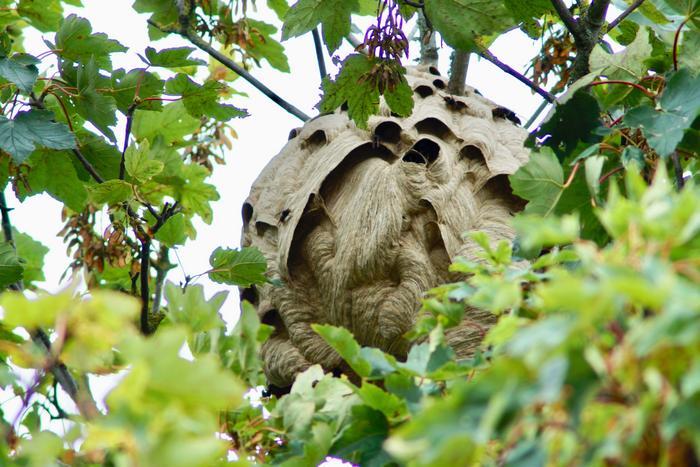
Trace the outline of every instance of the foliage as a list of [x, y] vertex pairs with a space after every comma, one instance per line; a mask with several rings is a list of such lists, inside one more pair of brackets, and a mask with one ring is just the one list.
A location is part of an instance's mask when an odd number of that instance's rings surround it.
[[[700, 456], [700, 328], [700, 188], [697, 184], [700, 146], [699, 1], [647, 0], [628, 15], [597, 30], [585, 54], [582, 30], [606, 1], [577, 2], [565, 13], [556, 8], [561, 2], [494, 0], [352, 0], [267, 0], [267, 5], [280, 20], [271, 25], [245, 0], [136, 0], [132, 8], [147, 15], [153, 45], [135, 52], [94, 29], [87, 18], [64, 14], [64, 5], [81, 5], [79, 0], [1, 0], [0, 5], [0, 179], [22, 200], [43, 192], [64, 203], [64, 236], [72, 257], [71, 270], [84, 273], [86, 288], [75, 284], [55, 295], [39, 291], [47, 248], [11, 226], [11, 211], [0, 195], [4, 241], [0, 246], [0, 385], [15, 405], [0, 407], [2, 465], [317, 465], [331, 455], [359, 465], [687, 465]], [[533, 86], [557, 80], [550, 92], [560, 93], [548, 119], [531, 134], [532, 157], [510, 180], [513, 192], [528, 204], [513, 220], [517, 241], [492, 245], [482, 232], [468, 234], [484, 249], [478, 262], [457, 259], [451, 267], [458, 281], [431, 290], [409, 338], [415, 341], [405, 360], [357, 343], [349, 331], [320, 323], [312, 328], [347, 362], [347, 374], [338, 377], [315, 365], [300, 374], [288, 394], [277, 397], [262, 390], [265, 380], [258, 351], [275, 329], [260, 322], [254, 308], [244, 301], [237, 325], [231, 330], [219, 314], [227, 292], [206, 298], [202, 286], [167, 282], [171, 252], [196, 236], [194, 218], [211, 222], [218, 193], [208, 179], [230, 144], [231, 124], [248, 113], [225, 102], [235, 91], [236, 78], [264, 62], [283, 72], [291, 69], [281, 40], [315, 31], [320, 25], [327, 52], [335, 53], [358, 15], [376, 15], [355, 52], [342, 59], [338, 76], [323, 79], [322, 113], [347, 107], [348, 116], [363, 128], [383, 100], [399, 116], [411, 115], [414, 95], [404, 77], [410, 42], [403, 29], [416, 13], [423, 15], [449, 46], [486, 56], [491, 42], [514, 27], [541, 40], [542, 49], [532, 61]], [[279, 286], [265, 276], [266, 259], [258, 250], [217, 248], [210, 256], [209, 278], [218, 283], [249, 288]], [[470, 357], [457, 359], [444, 334], [466, 318], [470, 306], [489, 311], [499, 317], [492, 329], [481, 329], [484, 344]], [[47, 33], [47, 50], [24, 50], [21, 34], [26, 27]], [[110, 55], [118, 52], [138, 53], [145, 65], [131, 70], [114, 69]], [[112, 376], [113, 388], [102, 405], [92, 398], [87, 381]], [[185, 45], [163, 49], [155, 41], [169, 34], [180, 34]], [[211, 65], [195, 55], [198, 48], [222, 60]], [[115, 134], [118, 122], [124, 122], [124, 135]]]

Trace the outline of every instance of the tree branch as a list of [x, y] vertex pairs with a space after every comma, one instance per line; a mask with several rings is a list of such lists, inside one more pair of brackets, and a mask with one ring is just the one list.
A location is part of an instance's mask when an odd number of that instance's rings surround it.
[[328, 75], [326, 70], [323, 48], [319, 32], [316, 26], [312, 31], [312, 33], [318, 66], [320, 75], [322, 80]]
[[163, 245], [161, 245], [160, 251], [158, 256], [157, 265], [154, 266], [156, 270], [156, 274], [152, 312], [153, 315], [157, 315], [160, 309], [162, 298], [162, 290], [169, 269], [173, 267], [169, 262], [168, 256], [169, 248]]
[[590, 71], [589, 61], [592, 50], [599, 41], [601, 31], [609, 5], [610, 0], [594, 0], [578, 22], [578, 34], [574, 35], [574, 39], [576, 47], [576, 55], [572, 69], [570, 80], [572, 83], [589, 73]]
[[608, 25], [607, 31], [610, 31], [619, 25], [622, 21], [642, 4], [646, 0], [636, 0], [625, 10], [615, 19]]
[[6, 199], [4, 193], [4, 191], [0, 191], [0, 205], [1, 219], [2, 229], [5, 241], [5, 242], [12, 243], [13, 239], [12, 227], [9, 215], [11, 209], [7, 207]]
[[420, 51], [420, 65], [437, 66], [438, 62], [438, 51], [436, 43], [435, 35], [429, 26], [427, 19], [423, 12], [419, 10], [417, 23], [419, 31]]
[[567, 29], [572, 35], [575, 39], [580, 36], [580, 26], [567, 7], [562, 0], [551, 0], [551, 2], [558, 15], [564, 24]]
[[151, 241], [150, 237], [146, 236], [144, 238], [140, 239], [142, 244], [141, 250], [140, 267], [140, 290], [142, 305], [140, 319], [140, 326], [142, 334], [149, 335], [153, 332], [150, 325], [150, 319], [149, 304], [150, 300], [149, 283], [150, 255], [150, 249]]
[[684, 185], [685, 181], [683, 175], [683, 170], [680, 161], [678, 151], [673, 151], [671, 154], [671, 158], [674, 169], [675, 179], [676, 177], [677, 191], [683, 190]]
[[556, 99], [554, 95], [536, 85], [530, 80], [522, 74], [508, 65], [502, 62], [489, 51], [487, 50], [483, 50], [478, 52], [479, 55], [493, 64], [506, 73], [512, 76], [530, 88], [546, 100], [551, 103], [555, 102]]
[[611, 0], [593, 0], [593, 1], [584, 15], [584, 19], [589, 27], [590, 33], [595, 33], [597, 35], [605, 21], [605, 17]]
[[451, 64], [449, 73], [448, 90], [451, 94], [460, 95], [464, 94], [467, 73], [468, 69], [470, 53], [454, 49], [452, 53], [451, 58]]
[[180, 35], [188, 40], [194, 45], [211, 56], [243, 78], [275, 103], [291, 114], [303, 121], [307, 121], [311, 118], [300, 110], [282, 98], [254, 77], [246, 70], [214, 48], [208, 43], [201, 38], [188, 27], [182, 27], [181, 29], [167, 28], [161, 26], [149, 19], [147, 23], [163, 32], [168, 33], [175, 33]]

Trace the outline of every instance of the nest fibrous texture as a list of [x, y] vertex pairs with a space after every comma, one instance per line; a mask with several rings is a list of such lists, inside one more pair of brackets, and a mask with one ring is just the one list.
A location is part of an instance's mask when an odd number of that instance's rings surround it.
[[[495, 241], [514, 237], [508, 220], [523, 204], [512, 194], [506, 177], [527, 161], [528, 151], [522, 146], [527, 133], [512, 121], [512, 114], [468, 88], [461, 97], [445, 92], [446, 81], [434, 71], [411, 69], [406, 77], [414, 91], [415, 107], [411, 116], [397, 119], [383, 102], [379, 115], [370, 118], [368, 130], [359, 129], [343, 111], [315, 118], [290, 134], [290, 140], [257, 178], [243, 207], [243, 246], [255, 246], [266, 255], [271, 283], [242, 291], [242, 297], [254, 303], [262, 321], [275, 327], [275, 333], [261, 348], [268, 382], [279, 387], [289, 386], [297, 373], [318, 362], [326, 369], [344, 371], [342, 360], [309, 326], [313, 323], [326, 323], [348, 328], [361, 345], [377, 347], [400, 358], [406, 355], [410, 345], [403, 336], [413, 326], [426, 290], [458, 278], [447, 269], [457, 255], [476, 260], [479, 247], [463, 234], [470, 231], [483, 230]], [[463, 324], [447, 333], [448, 341], [461, 357], [472, 353], [493, 319], [487, 311], [467, 310]]]

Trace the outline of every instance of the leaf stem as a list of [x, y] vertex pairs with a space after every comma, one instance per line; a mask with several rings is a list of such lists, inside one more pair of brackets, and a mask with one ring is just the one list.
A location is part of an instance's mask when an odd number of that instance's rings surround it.
[[601, 185], [613, 175], [623, 170], [624, 170], [624, 166], [618, 166], [602, 176], [600, 178], [598, 183]]
[[680, 34], [682, 30], [685, 25], [691, 18], [689, 15], [679, 26], [676, 31], [674, 37], [672, 52], [672, 56], [673, 60], [674, 70], [678, 70], [678, 58], [677, 53]]
[[589, 84], [592, 86], [611, 84], [620, 84], [629, 86], [633, 87], [637, 89], [643, 93], [648, 97], [653, 100], [657, 97], [655, 94], [646, 88], [637, 83], [630, 82], [621, 80], [606, 80], [604, 81], [595, 81]]
[[568, 188], [571, 184], [580, 166], [581, 162], [582, 161], [577, 161], [573, 167], [571, 172], [564, 185], [563, 186], [564, 189]]

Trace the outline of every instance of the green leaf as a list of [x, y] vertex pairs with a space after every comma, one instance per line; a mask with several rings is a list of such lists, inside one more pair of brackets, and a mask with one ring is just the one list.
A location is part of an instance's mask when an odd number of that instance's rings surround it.
[[30, 167], [26, 181], [30, 189], [29, 193], [25, 192], [25, 186], [18, 183], [16, 190], [21, 200], [24, 196], [37, 194], [45, 191], [57, 200], [62, 202], [73, 211], [80, 212], [85, 206], [89, 197], [83, 182], [79, 179], [72, 159], [76, 158], [70, 152], [40, 149], [32, 153], [31, 157], [26, 162]]
[[156, 136], [161, 136], [168, 145], [179, 142], [199, 128], [200, 121], [188, 114], [182, 101], [176, 101], [168, 104], [164, 106], [162, 111], [158, 113], [137, 110], [134, 115], [132, 126], [132, 133], [138, 140], [147, 139], [153, 143]]
[[182, 245], [186, 242], [187, 238], [185, 226], [185, 217], [183, 213], [178, 213], [168, 219], [156, 233], [155, 238], [164, 245], [169, 247], [173, 247], [177, 245]]
[[312, 324], [312, 329], [324, 339], [350, 366], [360, 377], [368, 377], [371, 372], [371, 367], [369, 363], [363, 359], [360, 353], [361, 348], [350, 331], [344, 328], [332, 326], [333, 325]]
[[63, 16], [63, 11], [60, 0], [21, 0], [17, 6], [17, 13], [27, 19], [30, 25], [42, 32], [49, 32], [54, 31], [58, 28]]
[[700, 109], [700, 76], [694, 77], [688, 69], [681, 69], [670, 77], [664, 90], [657, 109], [647, 105], [638, 106], [628, 111], [624, 118], [624, 122], [631, 127], [642, 129], [650, 146], [664, 158], [672, 153], [683, 138], [685, 130], [690, 128]]
[[219, 292], [209, 299], [205, 298], [203, 286], [199, 285], [193, 285], [183, 289], [168, 281], [165, 287], [165, 294], [168, 306], [167, 319], [173, 323], [186, 325], [194, 334], [224, 328], [225, 324], [220, 314], [220, 310], [229, 292]]
[[0, 148], [8, 152], [17, 164], [23, 163], [37, 146], [44, 146], [54, 149], [70, 149], [75, 147], [75, 139], [66, 125], [53, 122], [53, 114], [47, 111], [35, 110], [18, 112], [15, 118], [11, 120], [4, 116], [0, 116]]
[[361, 128], [366, 128], [369, 116], [377, 113], [379, 108], [379, 90], [368, 80], [360, 80], [364, 75], [372, 70], [376, 60], [360, 54], [351, 54], [344, 61], [341, 69], [334, 82], [325, 77], [323, 82], [324, 96], [320, 106], [321, 112], [331, 112], [345, 103], [348, 105], [348, 116]]
[[[98, 173], [106, 180], [118, 178], [121, 158], [121, 153], [115, 146], [110, 144], [103, 138], [91, 132], [80, 130], [76, 132], [79, 142], [79, 146], [83, 155]], [[86, 181], [94, 181], [91, 176], [85, 169], [75, 156], [71, 155], [70, 159], [80, 179]]]
[[113, 95], [116, 101], [117, 107], [122, 113], [126, 114], [129, 108], [135, 101], [137, 97], [141, 101], [137, 108], [144, 110], [161, 110], [163, 107], [161, 100], [142, 101], [150, 97], [158, 97], [162, 94], [164, 86], [164, 82], [155, 74], [142, 69], [133, 69], [127, 73], [122, 69], [112, 72], [112, 86], [114, 90]]
[[394, 89], [385, 91], [384, 96], [386, 102], [392, 112], [402, 117], [406, 117], [412, 114], [414, 104], [413, 95], [413, 91], [403, 75], [405, 71], [402, 67], [401, 72], [401, 79]]
[[595, 98], [585, 91], [578, 91], [563, 104], [556, 106], [549, 117], [537, 132], [536, 137], [543, 138], [549, 135], [544, 144], [553, 148], [557, 155], [562, 159], [573, 152], [579, 141], [591, 144], [600, 141], [601, 137], [595, 134], [594, 130], [602, 126], [599, 115], [599, 105]]
[[108, 38], [105, 33], [93, 33], [91, 25], [87, 19], [72, 14], [65, 18], [55, 37], [56, 47], [61, 58], [78, 63], [85, 63], [93, 59], [100, 69], [111, 70], [111, 63], [110, 54], [116, 52], [124, 52], [128, 49], [116, 41]]
[[270, 336], [274, 329], [270, 326], [261, 324], [255, 309], [250, 303], [243, 301], [240, 316], [233, 331], [223, 344], [221, 350], [225, 365], [235, 374], [252, 386], [260, 385], [265, 380], [262, 367], [262, 362], [259, 356], [260, 345]]
[[0, 76], [15, 84], [20, 91], [27, 94], [31, 92], [34, 84], [38, 76], [38, 69], [35, 65], [40, 62], [30, 55], [22, 54], [17, 54], [11, 58], [5, 57], [0, 58]]
[[593, 50], [590, 57], [590, 68], [592, 72], [617, 80], [630, 80], [637, 81], [646, 75], [647, 69], [644, 63], [645, 59], [652, 55], [652, 47], [649, 41], [649, 35], [646, 28], [640, 28], [637, 32], [635, 39], [622, 51], [612, 54], [605, 51], [601, 45], [597, 45]]
[[206, 64], [204, 60], [189, 57], [190, 55], [195, 49], [191, 47], [185, 47], [169, 48], [158, 50], [158, 51], [152, 47], [147, 47], [145, 50], [145, 54], [148, 61], [151, 66], [156, 66], [160, 67], [173, 68], [202, 65]]
[[0, 287], [4, 288], [21, 280], [22, 279], [24, 270], [23, 263], [17, 255], [15, 248], [11, 243], [5, 242], [0, 244]]
[[[176, 3], [170, 1], [154, 0], [134, 0], [133, 9], [140, 13], [152, 13], [150, 20], [161, 26], [168, 26], [173, 25], [177, 22], [178, 16], [178, 12]], [[163, 33], [153, 26], [149, 26], [149, 37], [153, 40], [157, 40], [165, 37], [168, 33]]]
[[128, 200], [133, 196], [133, 189], [132, 185], [122, 180], [117, 179], [113, 179], [93, 186], [89, 188], [90, 197], [93, 202], [99, 205], [106, 204], [111, 206]]
[[436, 345], [426, 342], [412, 346], [405, 363], [397, 363], [401, 369], [406, 370], [413, 376], [424, 377], [438, 370], [443, 366], [454, 359], [454, 351], [449, 347], [441, 343]]
[[528, 22], [533, 19], [541, 18], [544, 14], [554, 13], [554, 10], [551, 1], [547, 0], [534, 0], [525, 2], [520, 0], [505, 0], [504, 4], [514, 19], [519, 23]]
[[116, 138], [110, 127], [116, 125], [117, 121], [116, 110], [117, 110], [115, 98], [101, 91], [97, 91], [98, 88], [109, 87], [111, 83], [105, 78], [100, 75], [95, 60], [91, 57], [87, 64], [78, 66], [75, 84], [78, 90], [77, 94], [70, 97], [79, 115], [89, 121], [99, 130], [112, 141], [115, 142]]
[[427, 17], [435, 28], [449, 45], [457, 49], [465, 51], [470, 51], [480, 48], [484, 36], [498, 35], [515, 26], [515, 22], [510, 12], [504, 5], [504, 1], [492, 0], [425, 0], [424, 10]]
[[243, 117], [247, 116], [247, 112], [231, 105], [218, 103], [219, 94], [223, 89], [223, 85], [214, 81], [208, 81], [203, 85], [199, 85], [193, 81], [185, 73], [180, 73], [176, 77], [171, 79], [166, 82], [165, 89], [168, 94], [182, 96], [183, 103], [189, 114], [196, 118], [200, 118], [204, 116], [210, 117], [220, 121], [226, 121], [236, 117]]
[[266, 260], [262, 253], [256, 248], [244, 248], [240, 250], [224, 249], [219, 247], [211, 254], [209, 262], [212, 267], [208, 274], [211, 280], [216, 282], [247, 287], [253, 284], [260, 284], [265, 282], [265, 273], [267, 266]]
[[538, 249], [542, 247], [550, 247], [556, 245], [565, 245], [571, 243], [578, 238], [580, 228], [577, 216], [570, 214], [566, 216], [560, 217], [549, 216], [544, 218], [540, 215], [529, 215], [524, 213], [515, 217], [512, 222], [518, 234], [518, 238], [525, 250]]
[[389, 464], [391, 457], [382, 449], [382, 445], [389, 432], [389, 424], [384, 414], [365, 405], [357, 405], [352, 407], [349, 425], [343, 431], [341, 436], [335, 440], [329, 453], [332, 456], [341, 458], [356, 465], [369, 466], [383, 466]]
[[255, 32], [251, 34], [251, 40], [252, 44], [248, 45], [245, 50], [248, 55], [258, 61], [264, 59], [274, 68], [284, 72], [290, 72], [288, 60], [283, 46], [271, 36], [277, 33], [277, 28], [267, 23], [251, 19], [246, 20], [251, 29], [255, 29]]
[[45, 276], [43, 271], [44, 265], [44, 258], [49, 249], [41, 243], [33, 239], [28, 235], [17, 231], [13, 229], [13, 237], [16, 249], [17, 256], [23, 261], [23, 266], [24, 270], [22, 278], [25, 288], [33, 288], [34, 282], [45, 281]]
[[285, 16], [289, 9], [289, 6], [287, 0], [267, 0], [267, 4], [270, 9], [274, 11], [278, 18], [278, 19], [283, 20]]
[[394, 394], [385, 391], [373, 384], [365, 382], [357, 392], [357, 393], [366, 405], [385, 414], [388, 417], [393, 417], [399, 412], [405, 412], [406, 408], [405, 402]]
[[557, 158], [549, 148], [541, 148], [540, 152], [533, 152], [528, 162], [512, 175], [508, 176], [514, 194], [528, 201], [525, 212], [531, 214], [547, 215], [552, 212], [560, 198], [563, 190], [564, 178], [563, 170]]
[[211, 223], [213, 214], [210, 202], [219, 199], [219, 194], [214, 186], [203, 181], [209, 176], [209, 172], [204, 166], [197, 164], [188, 164], [181, 167], [179, 177], [170, 184], [174, 189], [173, 197], [180, 203], [186, 213], [191, 213], [199, 215], [207, 223]]
[[141, 183], [145, 182], [161, 172], [164, 167], [164, 163], [158, 160], [154, 160], [150, 153], [150, 145], [148, 140], [144, 140], [138, 147], [134, 144], [129, 146], [125, 154], [125, 166], [127, 173], [136, 180]]
[[289, 10], [286, 14], [282, 33], [282, 40], [299, 36], [312, 30], [318, 25], [322, 23], [324, 40], [331, 54], [337, 49], [345, 36], [351, 32], [351, 12], [359, 10], [359, 4], [357, 0], [298, 0]]

